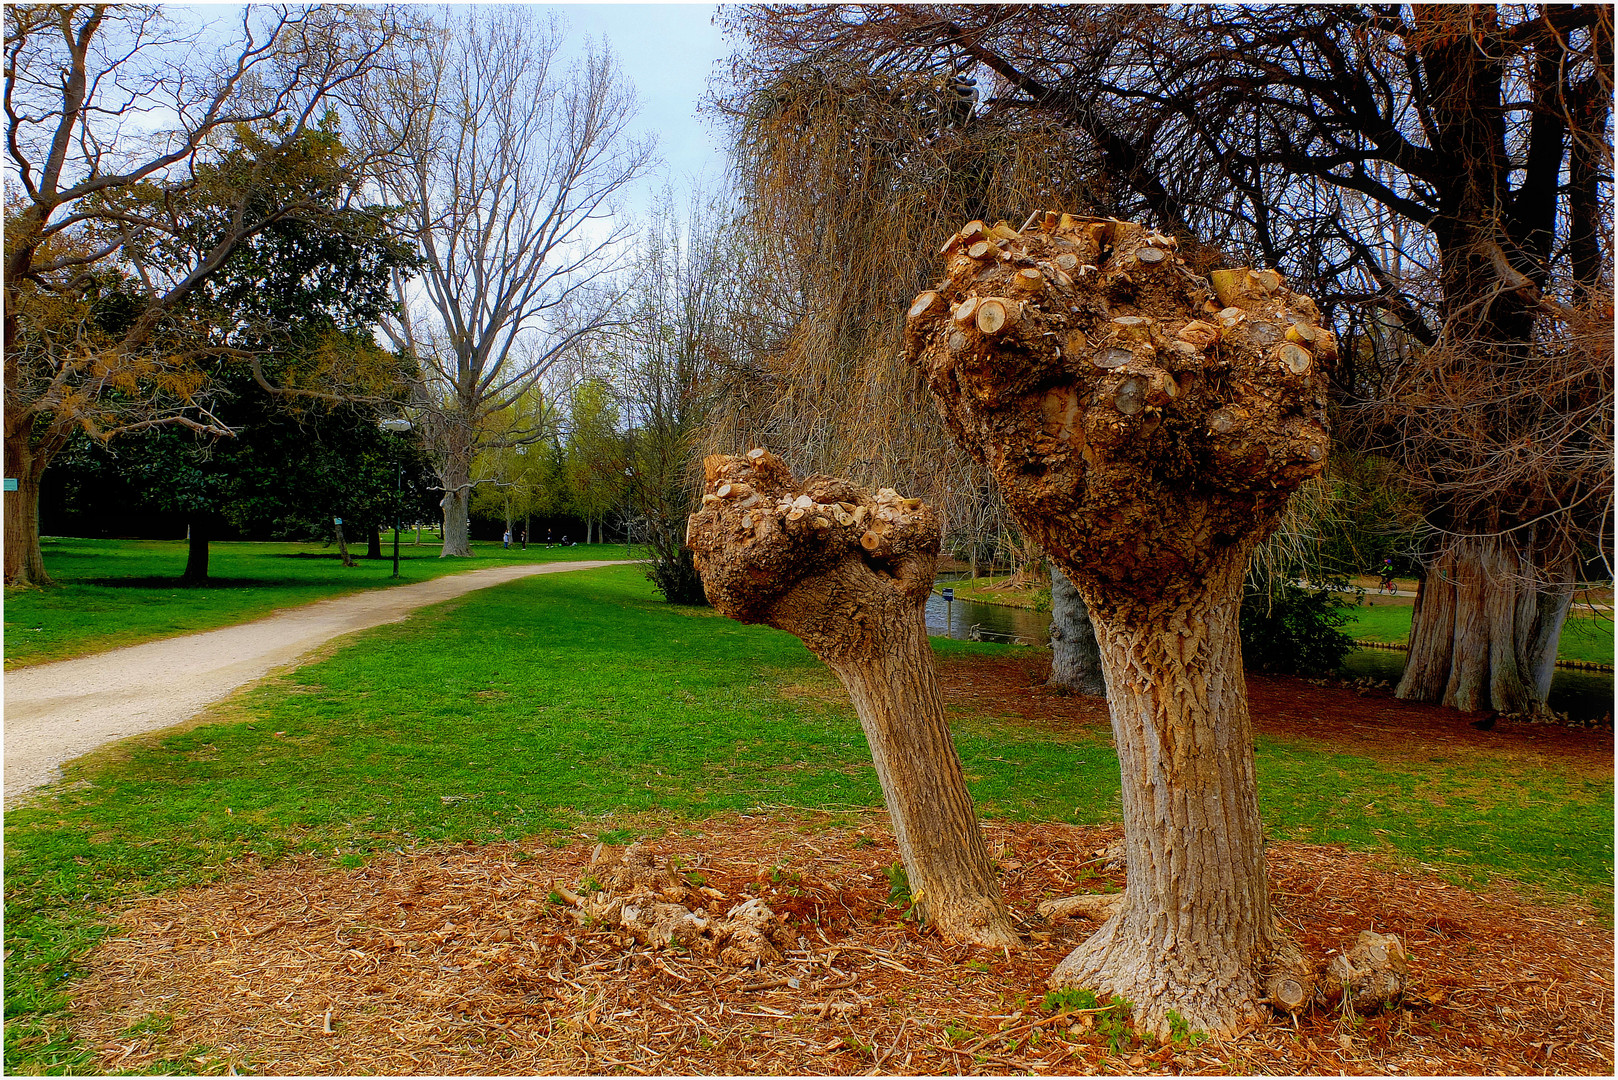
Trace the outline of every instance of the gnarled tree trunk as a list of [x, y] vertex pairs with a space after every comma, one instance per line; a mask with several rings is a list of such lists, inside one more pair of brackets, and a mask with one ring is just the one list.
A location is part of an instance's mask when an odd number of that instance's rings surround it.
[[1065, 691], [1100, 697], [1106, 696], [1106, 688], [1096, 634], [1083, 600], [1075, 587], [1052, 559], [1049, 568], [1051, 583], [1051, 635], [1052, 669], [1047, 685]]
[[1120, 764], [1127, 868], [1125, 902], [1120, 911], [1060, 964], [1051, 977], [1054, 984], [1099, 987], [1160, 1011], [1175, 1009], [1194, 1030], [1218, 1030], [1265, 996], [1264, 979], [1278, 950], [1288, 950], [1270, 914], [1238, 622], [1248, 547], [1234, 546], [1195, 588], [1151, 600], [1125, 596], [1103, 602], [1096, 619]]
[[1409, 654], [1395, 695], [1407, 700], [1437, 702], [1465, 711], [1495, 710], [1509, 714], [1532, 714], [1543, 710], [1550, 688], [1559, 636], [1573, 598], [1577, 561], [1571, 548], [1548, 552], [1523, 551], [1510, 536], [1459, 538], [1444, 552], [1420, 584], [1412, 619]]
[[817, 475], [799, 485], [778, 457], [756, 448], [745, 458], [714, 456], [704, 462], [707, 486], [702, 509], [691, 517], [687, 537], [710, 604], [728, 616], [749, 623], [762, 622], [796, 635], [840, 677], [851, 696], [868, 741], [912, 890], [928, 920], [950, 939], [998, 947], [1019, 943], [1005, 908], [945, 719], [942, 697], [925, 631], [924, 606], [932, 587], [940, 537], [937, 519], [928, 507], [885, 488], [874, 497], [843, 480]]
[[4, 542], [4, 582], [7, 586], [22, 585], [47, 585], [51, 583], [44, 565], [39, 533], [39, 494], [43, 465], [36, 458], [32, 442], [31, 424], [18, 432], [7, 431], [4, 449], [4, 477], [17, 480], [17, 488], [3, 492]]
[[452, 451], [437, 472], [445, 493], [441, 501], [443, 523], [441, 557], [467, 557], [471, 555], [469, 535], [469, 507], [471, 491], [471, 463], [466, 454]]
[[1173, 240], [1129, 223], [1045, 214], [1042, 227], [1025, 233], [973, 221], [947, 245], [948, 277], [910, 307], [906, 340], [957, 440], [994, 473], [1011, 513], [1078, 587], [1096, 628], [1121, 766], [1129, 884], [1120, 910], [1056, 969], [1052, 984], [1084, 986], [1132, 1000], [1137, 1024], [1166, 1035], [1172, 1011], [1195, 1028], [1230, 1034], [1257, 1009], [1273, 971], [1298, 972], [1302, 959], [1270, 917], [1238, 632], [1241, 581], [1248, 552], [1273, 529], [1290, 492], [1324, 466], [1328, 444], [1320, 363], [1335, 358], [1335, 343], [1311, 301], [1289, 290], [1275, 271], [1223, 270], [1204, 280], [1183, 265]]

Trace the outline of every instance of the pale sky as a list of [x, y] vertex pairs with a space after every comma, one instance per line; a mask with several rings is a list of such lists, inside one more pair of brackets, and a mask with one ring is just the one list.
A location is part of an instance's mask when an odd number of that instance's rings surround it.
[[666, 176], [679, 199], [691, 189], [693, 177], [714, 189], [724, 174], [725, 154], [713, 121], [697, 117], [699, 103], [707, 92], [709, 77], [722, 70], [720, 63], [731, 51], [713, 20], [717, 8], [712, 4], [579, 3], [540, 5], [557, 12], [568, 25], [568, 46], [582, 46], [584, 37], [607, 40], [622, 69], [635, 86], [641, 107], [635, 122], [636, 133], [655, 133], [661, 165], [658, 176], [641, 182], [632, 197], [631, 213], [642, 214]]

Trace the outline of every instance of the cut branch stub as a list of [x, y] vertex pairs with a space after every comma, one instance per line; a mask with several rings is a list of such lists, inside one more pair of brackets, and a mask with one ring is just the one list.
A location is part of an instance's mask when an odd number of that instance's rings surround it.
[[[953, 321], [916, 317], [907, 324], [907, 353], [927, 377], [953, 435], [995, 473], [1009, 502], [1053, 555], [1082, 551], [1088, 574], [1144, 591], [1204, 572], [1215, 549], [1254, 540], [1271, 530], [1290, 491], [1323, 468], [1329, 445], [1325, 414], [1326, 368], [1337, 356], [1333, 336], [1318, 325], [1318, 310], [1271, 270], [1218, 270], [1212, 284], [1177, 262], [1171, 241], [1127, 222], [1064, 217], [1054, 229], [1038, 228], [999, 242], [1008, 257], [987, 271], [976, 265], [955, 270], [933, 290], [955, 314]], [[1030, 294], [1022, 269], [1030, 264], [1097, 268], [1068, 280], [1046, 274], [1028, 302], [1006, 297]], [[1055, 430], [1044, 421], [1054, 410], [1069, 419]]]

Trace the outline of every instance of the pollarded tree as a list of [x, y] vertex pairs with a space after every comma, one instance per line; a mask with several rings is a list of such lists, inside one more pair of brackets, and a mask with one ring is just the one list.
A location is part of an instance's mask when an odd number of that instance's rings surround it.
[[1172, 240], [1132, 224], [1045, 214], [1042, 227], [1019, 233], [971, 224], [949, 243], [947, 279], [915, 299], [908, 316], [909, 355], [922, 368], [954, 438], [993, 472], [1016, 520], [1067, 574], [1087, 603], [1100, 645], [1121, 769], [1128, 875], [1123, 907], [1058, 967], [1051, 981], [1109, 992], [1135, 1002], [1138, 1023], [1166, 1033], [1171, 1009], [1196, 1029], [1231, 1033], [1267, 994], [1266, 976], [1298, 973], [1302, 957], [1278, 929], [1269, 905], [1238, 624], [1244, 573], [1252, 547], [1274, 528], [1293, 489], [1322, 470], [1328, 450], [1322, 365], [1336, 349], [1312, 302], [1287, 288], [1277, 272], [1218, 271], [1211, 284], [1184, 267]]
[[690, 518], [688, 538], [710, 602], [722, 613], [746, 623], [765, 623], [797, 636], [839, 676], [850, 694], [867, 737], [913, 894], [931, 923], [952, 939], [997, 947], [1018, 943], [1001, 896], [947, 725], [923, 613], [933, 583], [940, 538], [938, 517], [918, 499], [905, 499], [889, 488], [872, 495], [844, 480], [818, 475], [799, 483], [779, 457], [756, 448], [743, 457], [711, 456], [703, 462], [707, 489], [701, 510]]

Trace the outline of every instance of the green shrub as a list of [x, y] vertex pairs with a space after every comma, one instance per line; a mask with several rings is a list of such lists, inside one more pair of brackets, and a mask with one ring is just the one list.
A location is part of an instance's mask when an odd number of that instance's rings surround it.
[[1346, 655], [1354, 648], [1353, 639], [1340, 628], [1350, 620], [1349, 604], [1340, 592], [1324, 589], [1305, 589], [1289, 582], [1272, 582], [1268, 589], [1256, 588], [1250, 583], [1245, 591], [1240, 616], [1240, 631], [1244, 664], [1248, 671], [1318, 677], [1337, 673]]
[[708, 604], [700, 577], [696, 572], [689, 549], [681, 548], [671, 551], [664, 551], [654, 546], [652, 559], [646, 571], [646, 577], [669, 603], [702, 606]]

